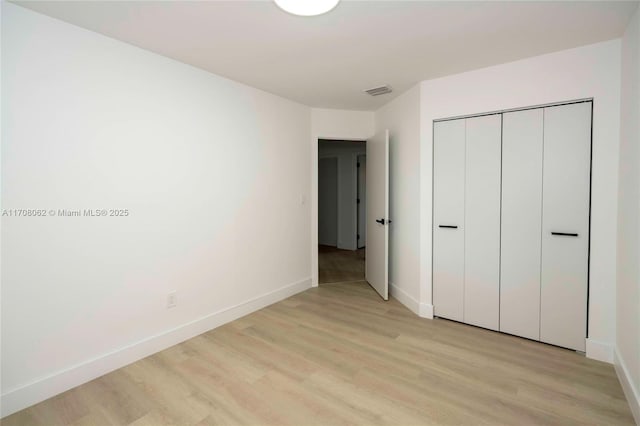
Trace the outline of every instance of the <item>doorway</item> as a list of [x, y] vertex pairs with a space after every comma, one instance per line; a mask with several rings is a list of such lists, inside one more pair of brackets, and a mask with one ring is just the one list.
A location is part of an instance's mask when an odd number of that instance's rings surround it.
[[318, 250], [319, 284], [361, 281], [365, 279], [366, 213], [366, 141], [351, 141], [318, 139]]

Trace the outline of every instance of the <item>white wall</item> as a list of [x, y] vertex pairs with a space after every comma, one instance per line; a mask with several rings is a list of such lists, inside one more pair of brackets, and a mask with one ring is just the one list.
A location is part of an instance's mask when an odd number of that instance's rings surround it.
[[[0, 211], [0, 418], [3, 416], [3, 405], [1, 396], [2, 392], [2, 355], [3, 351], [2, 340], [2, 320], [3, 316], [2, 309], [3, 304], [2, 301], [2, 245], [1, 240], [3, 224], [4, 220], [2, 220]], [[2, 197], [1, 198], [3, 184], [2, 169], [2, 137], [4, 133], [3, 127], [4, 115], [4, 111], [2, 107], [4, 103], [3, 98], [3, 89], [0, 83], [0, 210], [3, 208]], [[0, 45], [0, 82], [3, 81], [3, 63], [2, 46]], [[0, 33], [2, 32], [3, 10], [3, 2], [0, 0]], [[0, 44], [2, 43], [2, 34], [0, 34]]]
[[616, 229], [620, 102], [620, 40], [614, 40], [460, 74], [421, 82], [421, 175], [420, 179], [421, 205], [420, 209], [421, 225], [420, 249], [422, 259], [420, 277], [422, 303], [432, 304], [431, 262], [432, 184], [432, 123], [434, 119], [585, 98], [594, 97], [590, 278], [589, 333], [587, 356], [611, 362], [615, 337]]
[[421, 261], [420, 252], [420, 163], [420, 84], [412, 88], [377, 111], [375, 117], [376, 133], [389, 129], [390, 133], [390, 218], [392, 222], [389, 229], [390, 247], [389, 262], [390, 286], [391, 294], [417, 314], [421, 312], [419, 304], [420, 296], [419, 278]]
[[[339, 249], [353, 250], [357, 250], [357, 155], [366, 154], [366, 144], [350, 141], [321, 141], [319, 144], [319, 159], [330, 157], [338, 160], [337, 181], [338, 203], [337, 226], [337, 237], [336, 244]], [[319, 240], [322, 235], [319, 231]], [[322, 244], [321, 239], [318, 243]]]
[[374, 135], [374, 113], [369, 111], [359, 111], [328, 109], [314, 108], [311, 110], [312, 118], [312, 133], [316, 138], [346, 140], [365, 140]]
[[619, 167], [618, 209], [617, 314], [615, 362], [617, 370], [636, 419], [640, 425], [640, 8], [635, 13], [623, 37], [622, 46], [621, 117], [621, 127]]
[[[2, 218], [2, 406], [5, 415], [310, 286], [310, 185], [309, 162], [310, 108], [289, 101], [4, 2], [2, 6], [2, 208], [7, 209], [129, 209], [129, 217], [72, 217]], [[169, 291], [177, 291], [178, 306], [170, 311], [165, 308]]]
[[374, 112], [366, 111], [356, 111], [313, 108], [311, 112], [311, 162], [310, 167], [311, 175], [311, 266], [313, 287], [318, 285], [318, 189], [318, 139], [329, 139], [344, 140], [365, 141], [374, 135]]
[[338, 243], [338, 157], [329, 157], [325, 158], [319, 157], [318, 188], [318, 244], [337, 247]]

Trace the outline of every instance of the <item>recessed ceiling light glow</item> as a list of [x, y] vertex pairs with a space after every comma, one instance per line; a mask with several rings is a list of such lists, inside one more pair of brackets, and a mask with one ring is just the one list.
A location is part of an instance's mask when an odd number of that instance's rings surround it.
[[340, 0], [274, 0], [277, 5], [283, 10], [294, 15], [305, 16], [314, 16], [326, 13], [336, 7]]

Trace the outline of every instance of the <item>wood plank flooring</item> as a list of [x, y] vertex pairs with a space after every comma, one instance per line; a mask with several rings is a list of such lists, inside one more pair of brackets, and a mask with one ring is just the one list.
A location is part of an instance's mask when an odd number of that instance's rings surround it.
[[365, 276], [365, 249], [353, 250], [343, 250], [328, 246], [321, 246], [318, 247], [319, 280], [319, 284], [342, 282], [347, 282], [364, 280]]
[[536, 424], [631, 425], [633, 420], [612, 366], [586, 358], [574, 352], [449, 321], [420, 319], [393, 299], [384, 303], [365, 282], [328, 284], [304, 292], [104, 376], [2, 420], [2, 426], [25, 425], [261, 425], [532, 425]]

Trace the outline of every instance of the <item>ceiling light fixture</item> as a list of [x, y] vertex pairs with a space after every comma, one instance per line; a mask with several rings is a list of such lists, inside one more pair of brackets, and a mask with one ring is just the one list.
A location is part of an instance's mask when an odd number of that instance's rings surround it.
[[335, 8], [340, 0], [274, 0], [278, 7], [289, 13], [300, 16], [317, 16], [328, 12]]

